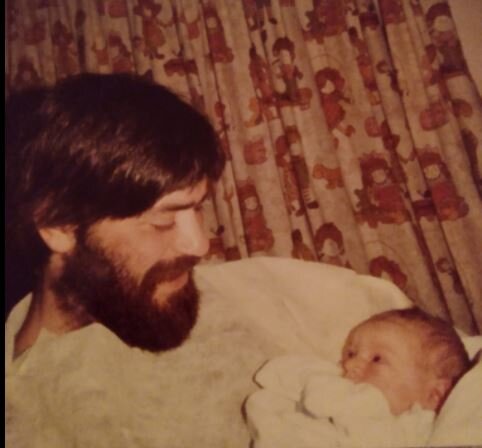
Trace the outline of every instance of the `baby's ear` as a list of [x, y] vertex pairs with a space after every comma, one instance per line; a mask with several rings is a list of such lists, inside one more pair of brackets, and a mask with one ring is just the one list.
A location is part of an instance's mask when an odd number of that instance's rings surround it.
[[432, 381], [429, 390], [427, 400], [425, 408], [433, 410], [437, 412], [441, 407], [452, 386], [452, 380], [448, 378], [437, 378]]

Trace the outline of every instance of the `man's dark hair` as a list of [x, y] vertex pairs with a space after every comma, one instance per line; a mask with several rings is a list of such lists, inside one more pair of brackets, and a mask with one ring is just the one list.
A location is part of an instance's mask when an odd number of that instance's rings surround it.
[[[146, 210], [165, 194], [193, 185], [204, 178], [213, 181], [218, 180], [224, 166], [224, 157], [214, 129], [203, 115], [166, 88], [140, 77], [126, 74], [101, 75], [97, 74], [82, 74], [63, 80], [53, 87], [39, 88], [10, 95], [6, 105], [6, 196], [5, 209], [6, 231], [6, 270], [7, 284], [20, 266], [9, 264], [12, 254], [28, 272], [42, 264], [49, 252], [35, 230], [39, 226], [54, 226], [71, 225], [85, 227], [101, 219], [134, 216]], [[22, 282], [31, 287], [30, 279], [26, 278]]]

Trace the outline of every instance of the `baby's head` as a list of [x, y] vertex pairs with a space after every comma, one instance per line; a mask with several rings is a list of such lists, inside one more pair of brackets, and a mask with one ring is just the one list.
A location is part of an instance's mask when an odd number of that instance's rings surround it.
[[462, 342], [451, 325], [441, 319], [431, 316], [416, 308], [400, 310], [392, 310], [375, 315], [353, 328], [346, 339], [342, 354], [341, 364], [345, 377], [357, 383], [368, 383], [378, 388], [385, 396], [388, 401], [392, 414], [398, 415], [411, 408], [415, 403], [419, 403], [423, 409], [438, 411], [449, 393], [457, 381], [470, 367], [470, 362]]

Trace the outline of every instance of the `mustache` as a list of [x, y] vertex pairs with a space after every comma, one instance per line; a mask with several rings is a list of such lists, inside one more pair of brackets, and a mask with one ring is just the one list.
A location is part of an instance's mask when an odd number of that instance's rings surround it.
[[148, 272], [152, 272], [155, 276], [157, 281], [169, 281], [173, 280], [188, 271], [190, 271], [201, 261], [200, 257], [192, 256], [184, 256], [178, 258], [171, 261], [161, 261], [157, 262], [154, 266], [150, 268]]
[[159, 283], [172, 281], [184, 273], [189, 272], [201, 261], [201, 257], [191, 256], [183, 256], [170, 261], [159, 261], [150, 268], [144, 276], [141, 285], [141, 291], [151, 293]]

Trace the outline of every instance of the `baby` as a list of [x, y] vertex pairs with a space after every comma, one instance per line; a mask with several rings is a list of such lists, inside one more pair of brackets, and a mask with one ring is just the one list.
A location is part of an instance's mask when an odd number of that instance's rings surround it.
[[424, 409], [438, 411], [456, 382], [469, 368], [470, 362], [463, 344], [452, 326], [440, 319], [431, 316], [415, 308], [394, 310], [375, 315], [352, 329], [348, 336], [342, 351], [341, 365], [344, 377], [354, 382], [371, 384], [380, 390], [388, 401], [390, 410], [394, 416], [411, 409], [416, 402]]
[[470, 360], [461, 340], [450, 324], [414, 308], [400, 310], [392, 310], [375, 315], [353, 328], [346, 339], [338, 366], [312, 357], [286, 356], [269, 361], [256, 375], [256, 380], [263, 388], [249, 397], [244, 407], [255, 448], [294, 446], [298, 448], [334, 445], [339, 446], [422, 446], [428, 440], [436, 414], [459, 379], [470, 367]]

